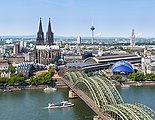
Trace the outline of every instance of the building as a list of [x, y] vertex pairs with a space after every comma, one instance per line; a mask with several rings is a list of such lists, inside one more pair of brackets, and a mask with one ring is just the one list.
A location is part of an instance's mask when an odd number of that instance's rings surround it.
[[115, 55], [108, 55], [97, 57], [90, 57], [84, 60], [84, 62], [89, 63], [90, 63], [94, 64], [92, 63], [97, 64], [95, 63], [109, 64], [113, 65], [115, 63], [119, 61], [123, 61], [121, 60], [126, 61], [127, 61], [131, 63], [131, 64], [140, 63], [141, 63], [141, 56], [140, 56], [133, 54], [120, 54], [122, 55], [117, 54]]
[[32, 59], [33, 53], [29, 52], [27, 53], [23, 53], [24, 58], [25, 56], [25, 61], [30, 62], [32, 62], [34, 60]]
[[94, 72], [98, 71], [102, 72], [101, 71], [109, 68], [110, 66], [110, 64], [91, 64], [80, 62], [82, 63], [69, 63], [64, 66], [67, 68], [68, 71], [68, 69], [78, 71], [82, 71], [86, 73], [90, 72]]
[[119, 61], [117, 62], [112, 66], [112, 70], [113, 74], [127, 75], [133, 73], [134, 69], [133, 71], [133, 68], [130, 63], [129, 63], [125, 61]]
[[0, 48], [0, 52], [1, 54], [5, 54], [6, 53], [6, 49], [4, 45], [1, 45]]
[[30, 74], [32, 74], [31, 71], [32, 70], [36, 71], [41, 70], [45, 69], [44, 68], [44, 66], [37, 64], [36, 64], [32, 62], [23, 62], [17, 65], [17, 73], [22, 73], [24, 77], [25, 76], [26, 77], [30, 77]]
[[22, 39], [20, 42], [20, 51], [23, 49], [24, 45], [24, 41]]
[[64, 56], [64, 61], [67, 63], [78, 63], [83, 61], [82, 56], [83, 55], [79, 55], [69, 54]]
[[0, 77], [10, 77], [10, 74], [12, 73], [8, 72], [8, 67], [9, 69], [10, 65], [8, 61], [9, 60], [0, 60]]
[[8, 69], [10, 65], [8, 60], [2, 60], [1, 58], [0, 63], [0, 71], [7, 70], [8, 70]]
[[149, 74], [155, 74], [155, 62], [153, 63], [152, 63], [148, 65], [146, 73]]
[[149, 47], [145, 46], [144, 51], [144, 53], [142, 59], [141, 65], [142, 73], [143, 71], [144, 75], [149, 74], [155, 74], [155, 60], [153, 55], [151, 55], [151, 50], [150, 52]]
[[135, 36], [134, 29], [132, 29], [132, 32], [130, 38], [130, 46], [133, 47], [135, 46]]
[[14, 44], [13, 50], [13, 54], [18, 54], [20, 50], [20, 47], [18, 43]]
[[8, 60], [10, 64], [15, 64], [13, 65], [18, 64], [25, 61], [25, 57], [23, 56], [7, 56], [4, 58]]
[[24, 41], [24, 43], [23, 47], [26, 48], [27, 46], [27, 41]]
[[77, 44], [79, 44], [80, 46], [81, 42], [81, 37], [79, 35], [77, 38]]
[[44, 33], [42, 27], [42, 22], [40, 18], [39, 30], [37, 34], [36, 45], [34, 49], [34, 62], [37, 63], [47, 65], [51, 63], [58, 62], [58, 60], [61, 56], [60, 51], [60, 47], [58, 45], [54, 45], [54, 35], [51, 28], [51, 23], [49, 18], [48, 31], [46, 33], [46, 41], [44, 41]]

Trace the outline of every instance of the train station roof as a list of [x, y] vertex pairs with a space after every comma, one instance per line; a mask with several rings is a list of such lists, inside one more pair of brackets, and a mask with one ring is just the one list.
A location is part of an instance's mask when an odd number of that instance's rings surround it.
[[123, 60], [126, 61], [130, 60], [131, 61], [135, 61], [139, 60], [139, 63], [141, 61], [141, 57], [137, 55], [133, 54], [120, 54], [122, 55], [118, 54], [114, 54], [116, 55], [109, 55], [97, 57], [90, 57], [84, 60], [85, 63], [102, 63], [115, 62]]

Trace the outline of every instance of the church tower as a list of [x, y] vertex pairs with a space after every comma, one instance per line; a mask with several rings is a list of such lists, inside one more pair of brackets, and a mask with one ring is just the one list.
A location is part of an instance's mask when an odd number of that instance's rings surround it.
[[46, 45], [54, 45], [54, 41], [53, 37], [54, 35], [51, 29], [51, 25], [50, 18], [49, 18], [48, 31], [46, 33]]
[[44, 45], [44, 35], [42, 27], [42, 22], [40, 17], [39, 31], [37, 33], [36, 45]]
[[41, 64], [48, 65], [52, 63], [58, 62], [58, 58], [59, 59], [61, 55], [59, 46], [58, 45], [54, 45], [54, 41], [53, 36], [54, 36], [51, 28], [51, 22], [49, 18], [48, 29], [46, 33], [46, 42], [44, 42], [44, 35], [42, 27], [42, 22], [40, 18], [39, 31], [37, 32], [36, 45], [34, 49], [34, 62], [37, 63]]

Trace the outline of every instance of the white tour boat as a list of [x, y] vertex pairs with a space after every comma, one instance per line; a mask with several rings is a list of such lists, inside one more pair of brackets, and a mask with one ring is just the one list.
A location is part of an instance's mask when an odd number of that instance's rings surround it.
[[49, 87], [48, 86], [42, 90], [46, 91], [44, 92], [49, 91], [54, 91], [58, 89], [51, 87]]
[[131, 86], [129, 85], [125, 84], [127, 85], [123, 84], [122, 83], [121, 88], [129, 88]]
[[55, 103], [49, 103], [48, 105], [48, 109], [57, 108], [62, 108], [71, 107], [75, 105], [67, 101], [62, 101], [64, 102], [57, 103], [53, 104]]

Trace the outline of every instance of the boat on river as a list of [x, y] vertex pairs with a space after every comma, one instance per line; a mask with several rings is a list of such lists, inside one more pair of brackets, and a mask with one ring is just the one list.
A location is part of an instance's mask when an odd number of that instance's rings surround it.
[[59, 103], [49, 103], [48, 105], [48, 109], [57, 108], [65, 108], [74, 106], [75, 105], [67, 101], [63, 101]]
[[58, 90], [56, 88], [50, 87], [47, 86], [47, 87], [43, 89], [45, 92], [52, 91]]
[[142, 86], [142, 83], [141, 82], [137, 82], [136, 85], [137, 86]]
[[129, 88], [131, 86], [129, 85], [125, 84], [127, 85], [123, 84], [122, 83], [121, 88]]

